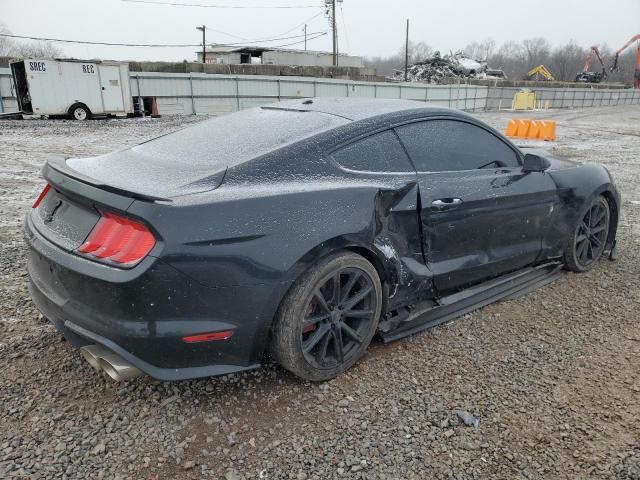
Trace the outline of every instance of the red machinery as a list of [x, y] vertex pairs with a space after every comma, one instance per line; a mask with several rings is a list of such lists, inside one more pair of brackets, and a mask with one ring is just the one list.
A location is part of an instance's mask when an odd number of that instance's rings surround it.
[[614, 62], [611, 68], [611, 72], [618, 69], [618, 59], [620, 54], [634, 42], [638, 42], [635, 62], [634, 79], [633, 83], [635, 88], [640, 88], [640, 34], [637, 34], [628, 41], [623, 47], [618, 50], [615, 54]]

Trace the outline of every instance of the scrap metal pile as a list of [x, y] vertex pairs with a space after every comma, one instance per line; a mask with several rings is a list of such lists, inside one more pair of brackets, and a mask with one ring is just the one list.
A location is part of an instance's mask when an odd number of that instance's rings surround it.
[[[431, 58], [408, 66], [407, 73], [407, 81], [412, 82], [421, 82], [434, 84], [443, 83], [445, 79], [449, 78], [466, 79], [502, 79], [506, 78], [502, 70], [489, 69], [486, 62], [480, 62], [464, 56], [463, 52], [459, 52], [455, 54], [442, 56], [437, 53]], [[404, 70], [396, 70], [391, 78], [393, 81], [404, 81]]]

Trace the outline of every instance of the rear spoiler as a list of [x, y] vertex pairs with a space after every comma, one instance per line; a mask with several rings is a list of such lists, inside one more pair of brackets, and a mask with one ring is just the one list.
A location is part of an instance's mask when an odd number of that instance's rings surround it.
[[66, 161], [68, 157], [52, 157], [46, 161], [42, 169], [42, 174], [44, 178], [49, 180], [53, 171], [78, 181], [98, 188], [102, 190], [127, 197], [133, 199], [156, 202], [154, 201], [173, 202], [168, 198], [154, 196], [125, 190], [105, 184], [98, 180], [82, 174], [71, 168], [67, 165]]

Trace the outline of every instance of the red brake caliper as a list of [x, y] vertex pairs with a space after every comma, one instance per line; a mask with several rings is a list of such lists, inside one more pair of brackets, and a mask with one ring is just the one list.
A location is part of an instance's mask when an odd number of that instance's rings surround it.
[[[305, 318], [309, 316], [315, 312], [316, 308], [316, 304], [317, 303], [313, 302], [308, 305], [307, 311], [305, 315]], [[317, 324], [310, 324], [303, 328], [303, 334], [306, 334], [316, 330], [317, 328]]]

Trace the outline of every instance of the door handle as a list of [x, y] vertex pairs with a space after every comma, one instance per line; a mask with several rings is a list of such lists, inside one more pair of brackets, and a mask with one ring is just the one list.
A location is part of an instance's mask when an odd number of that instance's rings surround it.
[[431, 205], [435, 208], [440, 209], [448, 208], [456, 206], [461, 204], [462, 200], [458, 198], [445, 198], [447, 199], [442, 199], [434, 200]]

